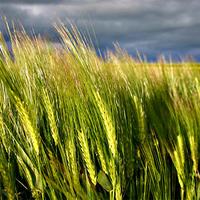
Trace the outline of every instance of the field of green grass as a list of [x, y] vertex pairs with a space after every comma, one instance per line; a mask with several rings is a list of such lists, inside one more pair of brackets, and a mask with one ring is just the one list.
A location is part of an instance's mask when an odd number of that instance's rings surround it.
[[62, 48], [57, 48], [41, 38], [29, 38], [24, 31], [11, 34], [13, 56], [10, 55], [2, 36], [0, 40], [2, 48], [0, 59], [0, 200], [27, 200], [31, 199], [46, 200], [96, 200], [100, 199], [121, 200], [200, 200], [200, 166], [199, 162], [200, 152], [200, 64], [185, 62], [177, 64], [161, 62], [149, 63], [135, 60], [118, 48], [115, 53], [109, 53], [105, 59], [97, 56], [93, 47], [74, 27], [72, 32], [61, 26], [57, 28], [63, 43]]

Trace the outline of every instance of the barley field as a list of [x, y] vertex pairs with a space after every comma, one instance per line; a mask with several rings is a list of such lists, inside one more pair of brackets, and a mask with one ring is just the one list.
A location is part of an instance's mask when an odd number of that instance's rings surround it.
[[107, 199], [114, 200], [200, 200], [200, 175], [199, 170], [200, 146], [200, 68], [199, 64], [194, 62], [187, 62], [177, 63], [161, 61], [156, 63], [148, 63], [139, 59], [135, 60], [117, 47], [115, 53], [109, 52], [105, 58], [96, 55], [93, 45], [73, 26], [70, 31], [63, 26], [56, 27], [63, 45], [58, 48], [40, 37], [30, 37], [23, 31], [11, 33], [12, 56], [8, 50], [2, 34], [0, 40], [2, 51], [0, 57], [0, 200], [27, 200], [31, 199], [42, 200], [72, 200], [76, 199], [85, 200]]

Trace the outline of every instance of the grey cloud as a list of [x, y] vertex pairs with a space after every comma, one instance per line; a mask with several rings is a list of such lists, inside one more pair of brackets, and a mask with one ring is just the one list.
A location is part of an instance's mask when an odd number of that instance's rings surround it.
[[5, 4], [54, 4], [63, 2], [63, 0], [1, 0], [0, 3]]
[[130, 51], [130, 52], [136, 49], [147, 52], [159, 52], [163, 51], [167, 52], [172, 51], [182, 51], [195, 52], [195, 56], [200, 50], [200, 40], [198, 39], [200, 32], [200, 12], [199, 14], [200, 4], [198, 0], [190, 0], [190, 2], [186, 0], [171, 0], [167, 1], [161, 0], [106, 0], [98, 0], [94, 1], [90, 0], [77, 0], [79, 1], [60, 0], [58, 4], [51, 5], [49, 1], [42, 0], [43, 4], [39, 4], [39, 1], [30, 1], [31, 5], [26, 1], [16, 1], [22, 4], [9, 4], [7, 3], [1, 4], [3, 1], [1, 0], [0, 6], [0, 15], [5, 15], [10, 19], [18, 20], [29, 30], [33, 27], [36, 32], [46, 33], [51, 35], [54, 39], [55, 35], [53, 31], [52, 25], [59, 17], [64, 23], [68, 24], [66, 19], [71, 19], [77, 24], [79, 28], [84, 29], [85, 27], [94, 28], [99, 42], [99, 46], [103, 48], [112, 46], [112, 42], [118, 41], [120, 45]]
[[[44, 5], [53, 4], [55, 5], [60, 4], [67, 4], [72, 3], [70, 4], [85, 3], [91, 3], [101, 1], [99, 0], [1, 0], [0, 3], [1, 4], [13, 4], [17, 5], [22, 4], [26, 4], [26, 5], [30, 4], [34, 5], [33, 4], [37, 5], [35, 4], [46, 4]], [[104, 1], [106, 0], [101, 0]]]

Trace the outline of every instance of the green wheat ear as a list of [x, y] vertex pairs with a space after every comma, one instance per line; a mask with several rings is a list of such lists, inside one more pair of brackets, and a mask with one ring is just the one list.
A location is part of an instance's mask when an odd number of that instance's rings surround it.
[[76, 150], [76, 148], [74, 138], [75, 137], [71, 136], [67, 139], [66, 144], [66, 150], [67, 158], [69, 165], [70, 165], [73, 178], [73, 180], [75, 187], [77, 187], [78, 190], [80, 186], [79, 175], [79, 173], [77, 165]]
[[88, 141], [86, 136], [83, 131], [79, 131], [78, 133], [78, 137], [82, 152], [83, 157], [86, 164], [87, 170], [89, 174], [91, 181], [94, 185], [96, 185], [97, 179], [96, 174], [95, 167], [91, 159], [90, 150], [89, 151]]
[[107, 139], [108, 141], [109, 148], [114, 158], [118, 157], [117, 156], [117, 141], [116, 137], [115, 130], [112, 119], [108, 112], [104, 103], [101, 98], [99, 93], [95, 91], [94, 92], [94, 96], [96, 101], [102, 117], [104, 125], [105, 125]]
[[39, 154], [39, 145], [40, 143], [39, 138], [39, 134], [37, 132], [35, 126], [34, 128], [30, 119], [30, 117], [27, 111], [24, 107], [24, 106], [18, 97], [14, 96], [14, 97], [16, 101], [16, 106], [18, 113], [20, 117], [20, 119], [25, 130], [27, 134], [31, 141], [33, 148], [38, 156]]
[[5, 149], [8, 154], [10, 148], [8, 147], [10, 146], [9, 142], [10, 142], [7, 135], [6, 134], [4, 125], [3, 118], [1, 112], [0, 113], [0, 141], [2, 142]]
[[55, 145], [58, 145], [59, 141], [59, 136], [58, 129], [56, 124], [55, 115], [54, 117], [53, 107], [50, 101], [47, 91], [44, 90], [42, 94], [43, 99], [45, 108], [47, 113], [48, 118], [51, 130], [53, 139], [54, 139]]
[[108, 173], [106, 161], [102, 147], [102, 146], [99, 140], [97, 139], [96, 143], [97, 147], [97, 151], [99, 156], [99, 158], [103, 172], [104, 171], [107, 175]]
[[[2, 149], [0, 152], [1, 153], [0, 164], [0, 172], [1, 184], [2, 182], [4, 184], [4, 188], [5, 192], [7, 195], [7, 199], [10, 200], [14, 200], [15, 198], [15, 190], [14, 186], [15, 182], [16, 181], [12, 180], [11, 173], [13, 173], [14, 168], [12, 168], [12, 164], [10, 163], [9, 162], [6, 158], [5, 152], [4, 151], [3, 153], [3, 148], [0, 144], [0, 148]], [[1, 199], [1, 195], [0, 197]]]
[[193, 170], [196, 174], [198, 171], [198, 141], [195, 141], [195, 137], [194, 137], [193, 133], [189, 132], [189, 141], [190, 145], [191, 155], [193, 162]]

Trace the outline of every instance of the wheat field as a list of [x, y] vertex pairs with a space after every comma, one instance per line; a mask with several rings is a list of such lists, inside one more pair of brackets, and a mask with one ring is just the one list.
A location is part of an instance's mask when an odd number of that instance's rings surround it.
[[56, 28], [62, 41], [62, 47], [58, 48], [46, 40], [38, 37], [30, 37], [23, 31], [10, 33], [12, 45], [12, 56], [7, 48], [2, 34], [0, 40], [2, 48], [0, 59], [0, 199], [17, 200], [31, 199], [46, 200], [102, 199], [119, 200], [125, 199], [136, 200], [185, 200], [200, 200], [200, 175], [199, 171], [200, 141], [200, 65], [194, 62], [170, 63], [164, 62], [150, 63], [140, 60], [136, 60], [118, 48], [114, 52], [108, 52], [106, 58], [98, 57], [93, 46], [73, 25], [70, 30], [59, 24]]

